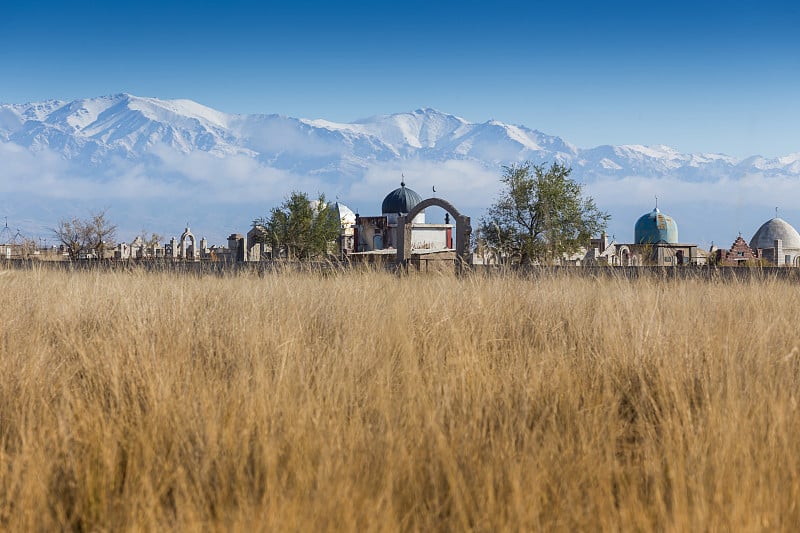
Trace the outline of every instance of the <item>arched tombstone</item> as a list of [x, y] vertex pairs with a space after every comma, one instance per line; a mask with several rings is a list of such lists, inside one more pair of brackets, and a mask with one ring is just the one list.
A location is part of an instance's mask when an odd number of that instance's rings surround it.
[[623, 245], [619, 249], [618, 253], [620, 261], [620, 265], [625, 267], [632, 266], [632, 255], [630, 250], [628, 246]]
[[[187, 227], [182, 235], [181, 235], [179, 247], [181, 257], [185, 260], [196, 261], [199, 257], [199, 250], [197, 249], [196, 240], [194, 236]], [[191, 241], [191, 244], [188, 244], [187, 241]]]
[[397, 248], [396, 263], [405, 268], [411, 255], [412, 237], [412, 221], [421, 212], [427, 208], [435, 206], [443, 209], [455, 219], [456, 227], [456, 267], [460, 272], [467, 263], [472, 231], [470, 217], [463, 215], [449, 202], [440, 198], [428, 198], [419, 203], [408, 213], [399, 215], [397, 221]]

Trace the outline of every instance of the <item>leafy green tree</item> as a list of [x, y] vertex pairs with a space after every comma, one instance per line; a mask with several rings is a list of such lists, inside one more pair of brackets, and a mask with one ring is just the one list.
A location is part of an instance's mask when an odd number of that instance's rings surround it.
[[487, 213], [481, 220], [480, 232], [488, 248], [504, 261], [513, 261], [523, 264], [552, 263], [565, 254], [573, 253], [606, 228], [609, 215], [599, 210], [591, 197], [584, 197], [581, 184], [570, 178], [571, 169], [558, 162], [553, 163], [549, 168], [528, 162], [505, 167], [501, 180], [504, 185], [499, 199], [488, 209]]
[[324, 194], [320, 194], [316, 201], [311, 201], [306, 193], [294, 191], [279, 207], [273, 208], [268, 216], [254, 220], [253, 227], [258, 230], [256, 238], [259, 242], [271, 246], [273, 251], [273, 256], [277, 257], [283, 252], [288, 259], [307, 260], [327, 255], [331, 242], [336, 242], [340, 229], [340, 222], [325, 200]]

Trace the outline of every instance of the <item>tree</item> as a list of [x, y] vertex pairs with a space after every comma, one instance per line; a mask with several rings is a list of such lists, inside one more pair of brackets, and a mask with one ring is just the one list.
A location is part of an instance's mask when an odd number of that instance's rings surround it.
[[56, 227], [50, 230], [56, 238], [66, 249], [71, 260], [78, 259], [82, 253], [90, 253], [99, 258], [103, 258], [105, 252], [115, 245], [116, 225], [111, 224], [106, 217], [106, 209], [95, 212], [90, 212], [89, 217], [84, 219], [76, 217], [61, 220]]
[[582, 185], [570, 178], [571, 169], [555, 161], [549, 168], [528, 162], [505, 167], [501, 182], [505, 185], [500, 196], [481, 220], [480, 232], [488, 247], [504, 261], [517, 261], [522, 264], [554, 262], [564, 254], [574, 253], [583, 245], [588, 245], [590, 239], [605, 229], [610, 215], [599, 210], [591, 197], [583, 197]]
[[269, 216], [253, 220], [253, 226], [256, 230], [256, 240], [272, 247], [273, 255], [278, 257], [282, 250], [287, 258], [305, 260], [327, 255], [331, 241], [335, 241], [339, 234], [341, 223], [325, 200], [324, 194], [320, 194], [316, 201], [309, 200], [307, 194], [295, 191], [278, 207], [272, 209]]
[[106, 217], [106, 210], [102, 210], [91, 214], [88, 220], [88, 225], [87, 229], [88, 235], [88, 243], [90, 248], [98, 258], [104, 258], [105, 252], [115, 246], [116, 230], [116, 225], [110, 223]]
[[144, 229], [142, 229], [138, 237], [141, 241], [143, 245], [146, 249], [152, 249], [159, 246], [163, 240], [163, 236], [157, 233], [153, 232], [149, 232], [149, 237], [148, 232]]

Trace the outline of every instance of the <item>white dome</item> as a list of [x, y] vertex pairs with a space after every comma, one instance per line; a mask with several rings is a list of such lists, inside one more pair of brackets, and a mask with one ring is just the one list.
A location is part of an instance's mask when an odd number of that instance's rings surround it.
[[774, 241], [778, 239], [782, 240], [782, 245], [784, 249], [795, 249], [800, 250], [800, 235], [794, 227], [782, 219], [776, 217], [766, 222], [760, 227], [752, 238], [749, 245], [752, 250], [763, 249], [770, 249], [774, 247]]
[[346, 225], [355, 225], [355, 213], [349, 208], [343, 204], [337, 202], [333, 205], [343, 226]]

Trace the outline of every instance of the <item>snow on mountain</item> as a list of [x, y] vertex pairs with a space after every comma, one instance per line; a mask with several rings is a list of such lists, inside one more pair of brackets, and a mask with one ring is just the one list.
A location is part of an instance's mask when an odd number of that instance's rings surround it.
[[352, 125], [357, 127], [362, 132], [379, 138], [394, 148], [397, 153], [410, 153], [418, 149], [434, 149], [441, 141], [457, 137], [470, 131], [471, 125], [462, 118], [440, 112], [426, 107], [409, 113], [401, 113], [358, 121]]
[[749, 173], [800, 176], [800, 153], [773, 159], [754, 157], [742, 161], [720, 154], [683, 154], [667, 146], [622, 145], [580, 149], [561, 139], [520, 125], [512, 125], [493, 120], [478, 124], [431, 108], [370, 118], [346, 124], [273, 115], [234, 115], [221, 112], [189, 100], [165, 100], [118, 94], [69, 102], [54, 100], [36, 103], [0, 105], [0, 141], [14, 143], [35, 152], [50, 149], [66, 159], [101, 166], [113, 156], [135, 161], [148, 156], [158, 147], [165, 147], [179, 154], [202, 152], [216, 157], [243, 156], [266, 166], [308, 175], [326, 175], [342, 177], [363, 175], [375, 162], [440, 161], [462, 160], [476, 162], [489, 169], [524, 160], [538, 162], [560, 161], [573, 167], [575, 174], [584, 178], [636, 176], [652, 177], [671, 176], [696, 182], [721, 176], [738, 177]]
[[785, 156], [769, 159], [759, 156], [754, 156], [746, 159], [737, 166], [741, 172], [760, 172], [767, 176], [773, 176], [787, 174], [795, 175], [800, 174], [800, 153], [793, 153]]
[[95, 163], [101, 162], [106, 155], [119, 155], [129, 158], [139, 157], [156, 143], [163, 143], [184, 153], [198, 149], [222, 156], [229, 154], [247, 152], [238, 146], [238, 142], [227, 127], [227, 118], [225, 114], [187, 100], [166, 101], [153, 98], [143, 98], [125, 94], [65, 102], [53, 101], [29, 104], [0, 106], [0, 129], [5, 139], [36, 151], [49, 148], [61, 153], [66, 159], [77, 159]]

